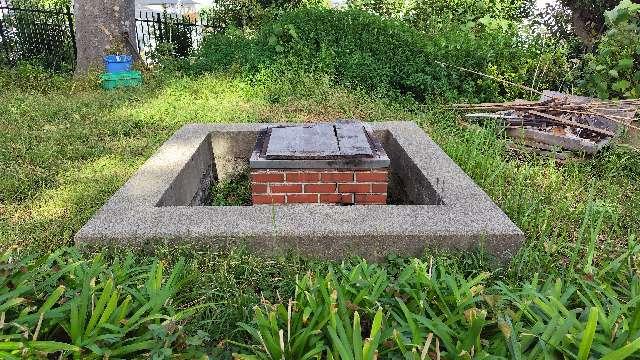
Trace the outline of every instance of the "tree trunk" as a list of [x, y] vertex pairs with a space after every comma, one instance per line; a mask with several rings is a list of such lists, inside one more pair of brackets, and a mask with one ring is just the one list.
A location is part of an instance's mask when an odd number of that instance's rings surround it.
[[77, 53], [76, 74], [83, 74], [95, 67], [100, 66], [103, 56], [110, 53], [131, 53], [135, 54], [136, 39], [135, 14], [135, 0], [76, 0], [74, 6]]

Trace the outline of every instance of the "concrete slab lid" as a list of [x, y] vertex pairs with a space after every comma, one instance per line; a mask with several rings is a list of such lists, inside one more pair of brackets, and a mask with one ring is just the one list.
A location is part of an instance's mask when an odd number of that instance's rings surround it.
[[340, 121], [334, 124], [318, 124], [298, 126], [276, 127], [270, 129], [270, 135], [266, 145], [264, 156], [267, 159], [317, 159], [331, 157], [370, 157], [374, 155], [364, 127], [361, 123], [350, 121]]
[[369, 157], [373, 156], [373, 152], [372, 147], [368, 138], [366, 130], [363, 124], [354, 122], [337, 122], [334, 126], [336, 136], [340, 150], [340, 155], [351, 156], [356, 156], [365, 155]]
[[369, 127], [358, 121], [348, 120], [339, 120], [334, 123], [310, 124], [290, 126], [286, 125], [265, 128], [259, 135], [254, 152], [250, 160], [250, 166], [255, 169], [300, 168], [341, 168], [364, 169], [383, 168], [389, 166], [389, 158]]
[[272, 128], [265, 153], [266, 159], [281, 159], [294, 157], [307, 158], [314, 158], [339, 155], [340, 150], [333, 125], [327, 124], [315, 124], [315, 125], [280, 127]]

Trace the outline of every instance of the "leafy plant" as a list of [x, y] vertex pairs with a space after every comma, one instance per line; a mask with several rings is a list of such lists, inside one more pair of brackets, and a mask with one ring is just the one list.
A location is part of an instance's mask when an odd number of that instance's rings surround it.
[[35, 273], [42, 260], [34, 256], [22, 257], [14, 252], [12, 248], [0, 255], [0, 354], [3, 358], [16, 359], [25, 356], [40, 356], [60, 352], [79, 352], [81, 348], [62, 342], [41, 340], [50, 328], [49, 321], [60, 314], [61, 308], [58, 303], [65, 291], [65, 287], [60, 285], [38, 306], [35, 300]]
[[377, 359], [379, 353], [378, 349], [384, 335], [382, 333], [383, 312], [381, 308], [376, 313], [370, 327], [370, 333], [367, 338], [363, 338], [361, 320], [359, 313], [357, 311], [353, 313], [353, 321], [348, 318], [344, 319], [339, 316], [336, 310], [332, 315], [327, 331], [331, 341], [332, 347], [331, 351], [327, 349], [327, 359], [360, 360], [372, 360]]
[[82, 260], [79, 254], [72, 251], [60, 250], [48, 256], [17, 256], [11, 251], [3, 252], [0, 261], [0, 354], [8, 358], [19, 356], [44, 356], [55, 353], [86, 359], [107, 357], [112, 358], [130, 357], [152, 352], [157, 359], [184, 353], [198, 355], [197, 347], [207, 335], [199, 332], [195, 337], [186, 336], [180, 323], [204, 305], [176, 309], [172, 304], [174, 297], [184, 283], [184, 261], [178, 261], [168, 276], [164, 276], [162, 263], [156, 262], [149, 266], [134, 266], [132, 256], [115, 260], [110, 268], [99, 256], [89, 261]]
[[[252, 337], [256, 345], [242, 345], [253, 354], [236, 356], [241, 359], [370, 359], [383, 358], [422, 359], [431, 358], [454, 359], [510, 358], [514, 359], [537, 358], [623, 358], [636, 355], [640, 345], [639, 275], [621, 264], [640, 249], [634, 245], [630, 252], [618, 258], [606, 271], [606, 276], [620, 278], [622, 288], [616, 290], [594, 279], [588, 280], [577, 278], [569, 283], [557, 278], [543, 281], [536, 275], [520, 288], [512, 288], [501, 282], [490, 284], [490, 274], [484, 272], [471, 278], [448, 272], [444, 265], [412, 259], [397, 277], [389, 279], [388, 289], [375, 296], [378, 309], [370, 313], [364, 307], [357, 309], [353, 305], [358, 293], [346, 289], [352, 286], [353, 274], [376, 273], [379, 268], [365, 262], [343, 264], [335, 274], [332, 270], [319, 280], [311, 273], [300, 279], [295, 297], [287, 304], [266, 305], [256, 308], [254, 325], [240, 324]], [[375, 286], [368, 288], [368, 293], [377, 294]]]
[[299, 280], [295, 293], [295, 301], [290, 300], [287, 307], [282, 304], [271, 305], [265, 304], [266, 313], [259, 307], [255, 307], [254, 326], [242, 323], [239, 325], [249, 333], [258, 345], [247, 347], [254, 355], [238, 354], [234, 355], [240, 359], [320, 359], [322, 353], [325, 349], [325, 342], [322, 331], [330, 319], [331, 307], [330, 293], [328, 288], [331, 275], [323, 279], [315, 279], [309, 274]]
[[193, 73], [208, 71], [240, 70], [249, 76], [258, 77], [265, 71], [283, 73], [297, 70], [328, 75], [338, 83], [375, 92], [410, 95], [419, 100], [433, 97], [453, 99], [459, 98], [488, 99], [526, 95], [520, 89], [504, 86], [498, 82], [460, 70], [453, 66], [461, 66], [515, 82], [547, 88], [560, 83], [565, 76], [563, 70], [566, 66], [562, 46], [556, 47], [551, 52], [548, 46], [550, 41], [531, 33], [524, 37], [511, 22], [485, 17], [477, 21], [435, 30], [427, 36], [404, 22], [386, 19], [358, 10], [340, 11], [316, 8], [305, 8], [282, 13], [278, 18], [266, 23], [257, 30], [257, 34], [235, 31], [207, 36], [202, 47], [184, 70]]
[[248, 171], [243, 171], [221, 181], [218, 181], [212, 184], [209, 195], [208, 204], [212, 206], [244, 206], [252, 204], [251, 195], [251, 186]]
[[61, 72], [67, 72], [74, 67], [75, 58], [72, 29], [69, 28], [70, 2], [66, 0], [16, 0], [11, 2], [14, 8], [28, 9], [32, 11], [19, 10], [5, 12], [2, 19], [3, 49], [6, 53], [7, 60], [11, 63], [26, 62], [43, 66], [50, 70]]
[[600, 39], [597, 44], [597, 50], [592, 54], [585, 56], [584, 79], [581, 84], [588, 92], [602, 98], [637, 98], [640, 94], [640, 5], [627, 0], [623, 0], [614, 9], [606, 12], [605, 17], [608, 30]]

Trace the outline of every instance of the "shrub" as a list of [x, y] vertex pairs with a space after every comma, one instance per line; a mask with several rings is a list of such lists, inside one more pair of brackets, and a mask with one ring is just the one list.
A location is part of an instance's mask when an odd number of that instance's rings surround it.
[[253, 75], [267, 68], [285, 71], [297, 70], [328, 74], [338, 83], [367, 90], [407, 94], [421, 100], [432, 97], [455, 99], [463, 98], [483, 100], [526, 95], [520, 89], [508, 88], [492, 80], [451, 67], [442, 67], [439, 62], [461, 66], [516, 82], [550, 87], [561, 80], [565, 65], [561, 49], [549, 50], [543, 39], [533, 35], [526, 37], [519, 35], [517, 29], [511, 25], [505, 27], [488, 18], [478, 23], [462, 25], [439, 34], [425, 35], [403, 22], [385, 19], [359, 10], [340, 11], [315, 8], [307, 8], [283, 13], [278, 19], [265, 24], [254, 37], [237, 31], [209, 36], [193, 63], [189, 64], [189, 71], [219, 71], [236, 68]]
[[296, 8], [310, 6], [321, 6], [325, 5], [325, 0], [243, 0], [239, 1], [235, 0], [226, 0], [224, 1], [217, 1], [214, 6], [200, 11], [200, 16], [206, 19], [208, 24], [216, 26], [212, 30], [217, 31], [232, 28], [249, 28], [254, 29], [260, 26], [264, 22], [271, 18], [272, 14], [280, 11], [296, 9]]
[[605, 99], [610, 98], [637, 98], [640, 94], [640, 4], [635, 4], [628, 0], [624, 0], [612, 10], [604, 13], [608, 29], [598, 42], [596, 52], [585, 56], [584, 77], [581, 85], [586, 93]]
[[478, 20], [485, 17], [515, 21], [525, 18], [532, 12], [533, 2], [526, 0], [485, 0], [481, 1], [463, 0], [418, 0], [347, 0], [348, 8], [359, 9], [388, 18], [392, 18], [406, 21], [421, 30], [432, 33]]

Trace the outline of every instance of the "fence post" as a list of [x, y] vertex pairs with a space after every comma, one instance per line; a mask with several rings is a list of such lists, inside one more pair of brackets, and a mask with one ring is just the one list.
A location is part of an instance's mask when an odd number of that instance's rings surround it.
[[[9, 47], [8, 41], [5, 37], [4, 32], [3, 19], [4, 15], [0, 18], [0, 41], [2, 42], [6, 55], [8, 63], [9, 62], [11, 62]], [[4, 13], [2, 11], [4, 9], [0, 9], [0, 15]]]
[[77, 56], [77, 49], [75, 33], [74, 25], [73, 16], [70, 5], [66, 5], [65, 7], [68, 24], [70, 34], [73, 47], [73, 52], [74, 56], [73, 63], [73, 67], [75, 67]]
[[158, 39], [156, 39], [156, 44], [157, 46], [158, 42], [164, 42], [163, 29], [163, 25], [161, 15], [160, 13], [156, 13], [156, 20], [158, 32]]

